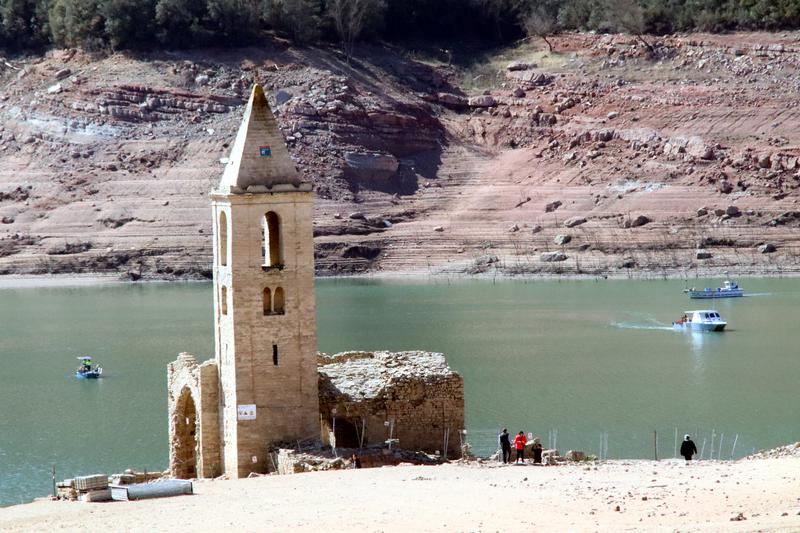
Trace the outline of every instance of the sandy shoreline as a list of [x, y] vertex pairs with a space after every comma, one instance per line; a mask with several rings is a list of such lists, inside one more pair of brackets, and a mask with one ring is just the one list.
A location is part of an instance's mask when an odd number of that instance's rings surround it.
[[236, 480], [202, 481], [195, 483], [195, 495], [137, 502], [96, 504], [42, 501], [0, 509], [0, 531], [56, 530], [69, 531], [373, 531], [530, 531], [535, 529], [555, 531], [800, 531], [800, 456], [728, 462], [705, 461], [686, 464], [681, 460], [621, 460], [547, 467], [458, 464], [336, 471]]

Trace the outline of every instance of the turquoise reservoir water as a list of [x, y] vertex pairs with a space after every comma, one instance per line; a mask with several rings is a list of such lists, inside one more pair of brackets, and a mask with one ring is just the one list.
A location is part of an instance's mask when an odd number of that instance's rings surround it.
[[[499, 428], [532, 432], [564, 451], [577, 448], [597, 455], [606, 440], [608, 457], [653, 457], [653, 431], [658, 431], [659, 456], [673, 457], [675, 433], [691, 433], [706, 457], [712, 456], [725, 458], [800, 440], [800, 413], [795, 405], [800, 374], [798, 311], [800, 304], [800, 279], [740, 279], [750, 297], [712, 302], [688, 301], [678, 281], [593, 281], [409, 283], [387, 281], [321, 280], [317, 282], [319, 349], [328, 353], [351, 349], [420, 349], [443, 352], [465, 379], [467, 440], [483, 455], [493, 451]], [[181, 351], [193, 352], [201, 360], [212, 356], [211, 284], [186, 283], [65, 287], [0, 288], [0, 505], [18, 503], [50, 492], [50, 468], [56, 464], [58, 478], [131, 468], [154, 470], [167, 467], [166, 366]], [[730, 324], [724, 334], [674, 332], [669, 324], [686, 309], [716, 307]], [[78, 354], [92, 354], [107, 369], [103, 380], [78, 382], [73, 376]], [[696, 286], [712, 286], [716, 281], [695, 281]]]

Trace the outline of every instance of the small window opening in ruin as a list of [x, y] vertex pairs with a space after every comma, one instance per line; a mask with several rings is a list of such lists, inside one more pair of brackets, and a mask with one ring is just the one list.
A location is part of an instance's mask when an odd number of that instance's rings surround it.
[[223, 315], [227, 315], [228, 313], [227, 289], [224, 285], [221, 289], [220, 301], [221, 313]]
[[222, 210], [219, 217], [219, 242], [218, 255], [220, 266], [227, 266], [228, 246], [228, 239], [227, 218], [226, 213]]
[[268, 288], [264, 288], [263, 293], [263, 315], [268, 315], [272, 314], [272, 299], [271, 290]]
[[285, 314], [285, 299], [284, 290], [280, 287], [275, 289], [273, 305], [273, 310], [275, 314]]
[[272, 345], [273, 352], [272, 357], [274, 366], [278, 366], [278, 348], [276, 344]]
[[262, 249], [262, 253], [264, 260], [263, 266], [267, 268], [275, 268], [280, 269], [283, 267], [282, 254], [282, 248], [279, 216], [274, 212], [271, 211], [266, 213], [262, 221], [264, 233]]

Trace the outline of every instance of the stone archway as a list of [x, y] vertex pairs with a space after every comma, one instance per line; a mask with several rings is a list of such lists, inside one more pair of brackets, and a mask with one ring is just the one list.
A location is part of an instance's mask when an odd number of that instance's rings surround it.
[[174, 477], [181, 479], [197, 478], [198, 443], [197, 434], [197, 411], [194, 399], [188, 387], [184, 387], [181, 392], [172, 415], [174, 419], [174, 428], [171, 464]]

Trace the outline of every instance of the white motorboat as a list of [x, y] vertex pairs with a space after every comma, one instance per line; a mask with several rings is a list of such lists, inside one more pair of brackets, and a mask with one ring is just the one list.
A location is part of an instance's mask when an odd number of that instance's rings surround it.
[[722, 287], [718, 287], [714, 289], [710, 288], [698, 289], [693, 288], [683, 290], [691, 299], [709, 299], [732, 298], [744, 296], [744, 291], [734, 280], [726, 279]]
[[714, 310], [691, 310], [685, 312], [683, 317], [677, 321], [673, 322], [673, 328], [678, 329], [698, 331], [723, 331], [727, 323], [723, 320], [718, 311]]

